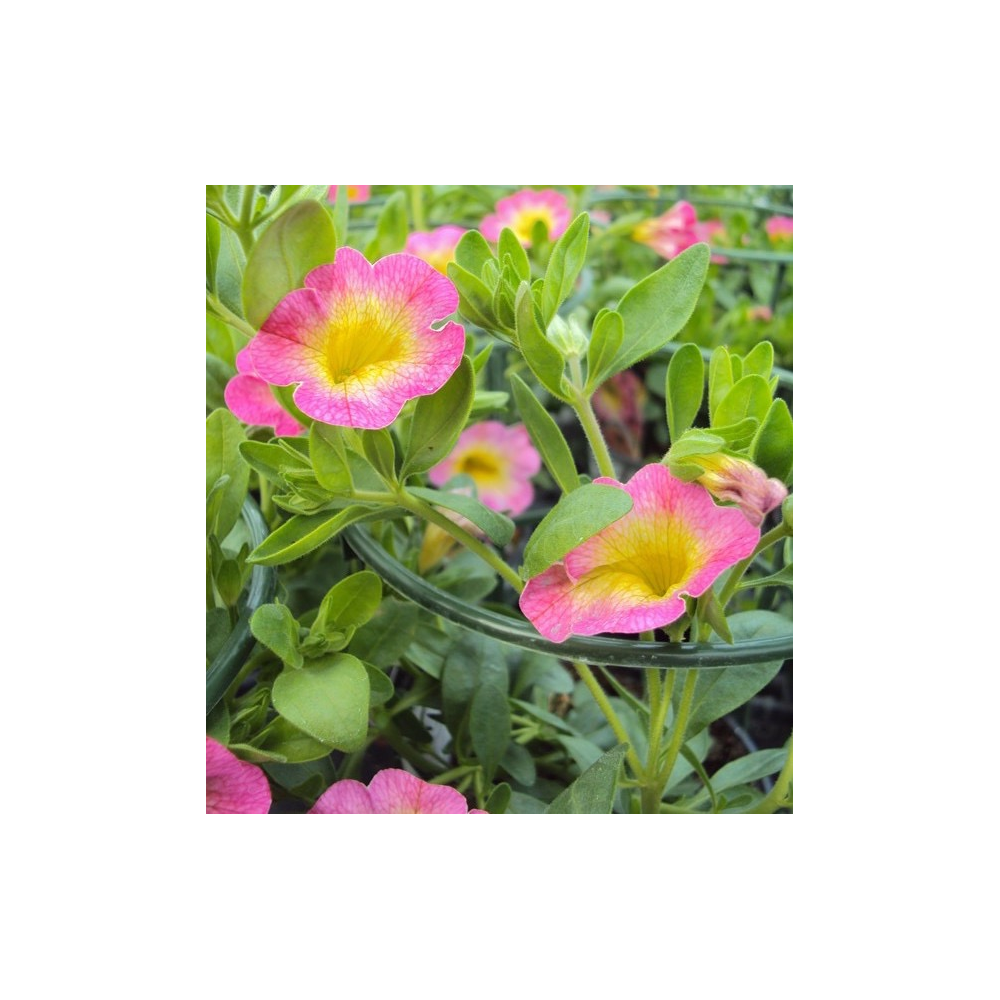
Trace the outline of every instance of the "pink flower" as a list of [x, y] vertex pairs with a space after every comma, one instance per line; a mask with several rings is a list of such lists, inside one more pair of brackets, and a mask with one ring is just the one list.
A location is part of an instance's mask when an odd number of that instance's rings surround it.
[[485, 421], [470, 426], [463, 431], [449, 456], [428, 471], [428, 479], [439, 488], [455, 475], [466, 474], [474, 480], [479, 501], [492, 509], [516, 515], [527, 509], [535, 495], [530, 479], [541, 470], [541, 460], [523, 424], [508, 425], [495, 421]]
[[[371, 191], [371, 185], [346, 185], [347, 198], [349, 203], [359, 203], [367, 201], [370, 197]], [[329, 186], [327, 200], [332, 203], [336, 201], [339, 186]]]
[[683, 463], [697, 465], [703, 469], [703, 473], [697, 480], [719, 500], [735, 503], [752, 525], [759, 527], [767, 514], [781, 504], [788, 492], [784, 484], [776, 478], [768, 478], [764, 471], [748, 459], [719, 452], [712, 455], [687, 456], [683, 459]]
[[595, 393], [592, 400], [594, 409], [610, 446], [623, 453], [638, 458], [641, 454], [641, 442], [643, 426], [643, 407], [647, 397], [647, 391], [643, 382], [631, 369], [626, 369], [604, 382]]
[[[699, 223], [695, 208], [687, 201], [680, 201], [659, 217], [648, 219], [636, 226], [632, 233], [633, 240], [649, 246], [666, 259], [672, 259], [697, 242], [710, 242], [723, 236], [724, 228], [720, 221], [714, 220]], [[725, 263], [726, 259], [718, 255], [712, 255], [712, 262]]]
[[768, 219], [765, 223], [765, 231], [771, 243], [776, 246], [791, 247], [793, 235], [793, 217], [775, 216]]
[[485, 216], [480, 227], [481, 234], [488, 240], [496, 242], [503, 228], [510, 228], [525, 247], [531, 246], [531, 235], [536, 222], [541, 221], [546, 225], [549, 240], [556, 240], [567, 228], [570, 221], [570, 210], [566, 197], [552, 189], [539, 190], [523, 189], [515, 194], [501, 199], [496, 204], [496, 214]]
[[707, 490], [696, 483], [684, 483], [660, 463], [644, 466], [625, 485], [606, 477], [594, 481], [624, 489], [633, 499], [633, 510], [569, 552], [564, 559], [528, 582], [520, 598], [520, 608], [542, 635], [559, 643], [571, 634], [594, 635], [603, 632], [634, 633], [667, 625], [685, 613], [684, 595], [701, 596], [724, 570], [752, 553], [760, 534], [737, 509], [716, 506]]
[[248, 348], [244, 347], [236, 356], [237, 375], [228, 382], [224, 394], [225, 402], [234, 415], [247, 424], [274, 428], [276, 436], [292, 436], [298, 434], [303, 428], [276, 400], [268, 383], [255, 374]]
[[333, 263], [319, 266], [306, 275], [304, 288], [293, 290], [280, 301], [248, 346], [257, 375], [274, 385], [299, 384], [293, 395], [294, 403], [307, 415], [328, 424], [374, 429], [389, 426], [409, 398], [431, 394], [440, 389], [460, 364], [466, 342], [463, 327], [450, 321], [438, 330], [430, 325], [455, 311], [459, 297], [452, 283], [425, 262], [409, 254], [392, 254], [371, 265], [357, 249], [340, 247]]
[[263, 814], [269, 811], [271, 804], [271, 792], [267, 777], [259, 767], [240, 760], [227, 748], [210, 737], [206, 737], [206, 814]]
[[345, 779], [331, 785], [309, 810], [309, 814], [395, 814], [408, 813], [431, 814], [487, 814], [483, 809], [469, 809], [464, 796], [455, 789], [429, 783], [400, 769], [389, 768], [379, 771], [367, 786], [355, 780]]
[[459, 241], [467, 230], [453, 225], [446, 225], [429, 232], [413, 232], [407, 237], [405, 252], [410, 253], [424, 260], [442, 274], [447, 274], [447, 264], [455, 259], [455, 249]]

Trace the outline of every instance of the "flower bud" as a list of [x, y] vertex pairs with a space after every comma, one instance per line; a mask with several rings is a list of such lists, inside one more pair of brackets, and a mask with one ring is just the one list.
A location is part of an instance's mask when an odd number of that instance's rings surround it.
[[547, 337], [558, 349], [565, 359], [584, 356], [587, 351], [589, 341], [587, 335], [575, 317], [570, 317], [569, 321], [558, 315], [553, 318], [547, 329]]
[[779, 479], [767, 477], [764, 471], [748, 459], [719, 452], [712, 455], [691, 456], [684, 459], [685, 464], [697, 465], [704, 471], [696, 480], [719, 500], [735, 502], [752, 524], [759, 527], [768, 513], [778, 507], [788, 495], [787, 488]]

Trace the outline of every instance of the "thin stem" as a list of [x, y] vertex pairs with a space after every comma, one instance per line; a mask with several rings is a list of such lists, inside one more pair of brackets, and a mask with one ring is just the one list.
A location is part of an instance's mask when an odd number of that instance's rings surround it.
[[644, 771], [641, 762], [621, 721], [593, 673], [585, 663], [574, 661], [573, 665], [609, 723], [619, 743], [629, 744], [626, 756], [636, 775], [643, 777]]
[[666, 761], [660, 775], [661, 789], [665, 789], [668, 783], [685, 738], [698, 678], [698, 672], [694, 670], [688, 670], [670, 743], [668, 744]]
[[517, 573], [500, 558], [498, 554], [470, 533], [427, 503], [403, 491], [393, 497], [393, 502], [417, 515], [439, 526], [486, 562], [520, 594], [524, 585]]
[[206, 293], [207, 305], [218, 317], [252, 339], [257, 331], [250, 324], [227, 308], [219, 298], [211, 293]]
[[408, 185], [410, 200], [411, 214], [414, 230], [424, 230], [426, 225], [423, 206], [423, 189], [422, 185]]
[[778, 808], [791, 808], [790, 790], [792, 782], [793, 760], [793, 752], [792, 738], [790, 735], [788, 743], [788, 755], [785, 763], [773, 787], [766, 797], [753, 808], [748, 813], [774, 813]]
[[582, 371], [579, 358], [574, 356], [569, 359], [571, 378], [575, 391], [572, 405], [586, 436], [595, 460], [601, 475], [613, 479], [617, 478], [613, 462], [592, 406], [590, 397], [584, 392]]

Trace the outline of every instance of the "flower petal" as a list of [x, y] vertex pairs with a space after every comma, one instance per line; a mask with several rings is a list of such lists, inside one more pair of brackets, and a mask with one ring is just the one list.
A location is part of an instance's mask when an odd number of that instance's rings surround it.
[[388, 768], [378, 772], [369, 783], [369, 790], [375, 812], [386, 813], [463, 814], [468, 813], [468, 804], [463, 795], [456, 790], [446, 786], [432, 785], [401, 769]]
[[324, 792], [309, 811], [310, 814], [369, 814], [379, 811], [374, 808], [368, 788], [360, 782], [349, 779], [344, 779], [333, 784]]
[[239, 759], [229, 749], [210, 737], [206, 737], [206, 813], [211, 814], [263, 814], [269, 811], [271, 803], [271, 791], [266, 775], [259, 767]]

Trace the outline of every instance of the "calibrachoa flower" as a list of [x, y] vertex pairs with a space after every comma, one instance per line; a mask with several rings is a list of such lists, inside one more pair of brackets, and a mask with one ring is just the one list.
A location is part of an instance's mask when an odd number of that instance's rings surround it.
[[390, 768], [379, 771], [366, 786], [358, 781], [347, 779], [334, 783], [320, 797], [309, 811], [310, 814], [485, 814], [485, 810], [470, 809], [464, 796], [453, 788], [431, 784], [401, 769]]
[[704, 486], [675, 478], [664, 465], [652, 464], [641, 468], [626, 485], [604, 476], [594, 481], [624, 489], [633, 499], [633, 510], [572, 550], [559, 562], [528, 582], [520, 598], [520, 608], [542, 635], [559, 643], [571, 634], [594, 635], [603, 632], [634, 633], [671, 624], [685, 612], [684, 595], [701, 596], [724, 570], [752, 553], [760, 533], [738, 509], [717, 506]]
[[646, 387], [640, 378], [630, 369], [626, 369], [602, 384], [595, 393], [592, 400], [595, 412], [601, 422], [606, 439], [612, 448], [636, 458], [641, 455], [641, 440], [643, 425], [643, 408], [647, 395]]
[[536, 222], [542, 221], [547, 228], [549, 240], [556, 240], [567, 228], [570, 221], [570, 209], [565, 196], [551, 189], [540, 190], [524, 189], [513, 195], [500, 199], [496, 205], [496, 214], [485, 216], [480, 227], [481, 234], [489, 241], [497, 241], [503, 228], [510, 228], [525, 247], [531, 246], [531, 235]]
[[[698, 222], [696, 210], [687, 201], [680, 201], [660, 216], [640, 222], [631, 233], [634, 241], [649, 246], [669, 261], [697, 242], [708, 242], [725, 232], [721, 221]], [[717, 263], [726, 263], [725, 257], [713, 255], [712, 260]]]
[[447, 264], [455, 259], [455, 249], [460, 239], [468, 231], [460, 227], [452, 225], [446, 225], [429, 232], [413, 232], [407, 237], [405, 252], [410, 253], [424, 260], [442, 274], [447, 274]]
[[267, 814], [271, 805], [271, 792], [267, 777], [259, 767], [239, 759], [227, 748], [212, 738], [206, 736], [206, 813], [211, 814]]
[[720, 452], [713, 455], [688, 457], [682, 461], [700, 466], [705, 471], [697, 480], [719, 500], [734, 502], [753, 525], [759, 527], [767, 513], [778, 507], [787, 495], [787, 487], [777, 478], [768, 478], [762, 469], [749, 460], [738, 456], [731, 456]]
[[464, 328], [453, 321], [436, 330], [430, 325], [455, 311], [459, 297], [452, 283], [421, 259], [408, 254], [392, 254], [371, 265], [359, 251], [344, 246], [337, 250], [334, 262], [313, 269], [305, 278], [305, 287], [288, 293], [278, 304], [248, 346], [254, 367], [260, 376], [273, 385], [300, 383], [292, 395], [296, 405], [307, 415], [328, 424], [373, 429], [390, 425], [408, 399], [437, 392], [459, 366], [465, 346]]
[[283, 409], [275, 398], [268, 383], [255, 374], [248, 348], [243, 348], [236, 356], [237, 375], [228, 382], [224, 394], [226, 404], [233, 414], [245, 423], [274, 428], [276, 436], [297, 435], [302, 429], [302, 425]]
[[[347, 198], [349, 203], [358, 203], [367, 201], [370, 197], [371, 189], [371, 185], [346, 185]], [[328, 201], [332, 202], [336, 201], [339, 186], [334, 185], [328, 187]]]
[[768, 219], [765, 223], [765, 231], [771, 243], [776, 246], [791, 247], [793, 235], [793, 217], [775, 216]]
[[492, 509], [516, 515], [522, 513], [532, 503], [534, 492], [530, 479], [540, 471], [541, 461], [523, 424], [507, 425], [497, 421], [486, 421], [472, 425], [463, 431], [449, 456], [428, 471], [428, 478], [432, 484], [439, 487], [456, 475], [466, 474], [475, 481], [479, 501]]

